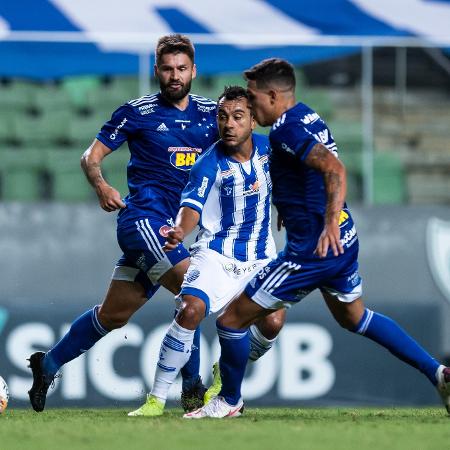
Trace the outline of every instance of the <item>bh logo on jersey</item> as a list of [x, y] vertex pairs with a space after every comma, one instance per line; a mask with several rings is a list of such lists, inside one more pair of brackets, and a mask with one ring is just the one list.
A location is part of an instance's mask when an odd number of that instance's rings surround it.
[[176, 168], [181, 170], [188, 171], [191, 169], [196, 160], [198, 155], [201, 154], [202, 150], [201, 148], [185, 147], [169, 147], [168, 150], [171, 154], [170, 159], [171, 164]]

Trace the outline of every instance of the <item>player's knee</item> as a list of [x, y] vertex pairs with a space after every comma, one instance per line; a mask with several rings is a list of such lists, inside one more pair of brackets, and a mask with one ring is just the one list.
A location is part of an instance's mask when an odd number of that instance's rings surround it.
[[354, 331], [356, 328], [358, 324], [358, 320], [354, 320], [356, 319], [351, 315], [346, 315], [339, 317], [335, 317], [336, 320], [339, 325], [343, 328], [349, 331]]
[[108, 330], [112, 330], [120, 328], [124, 326], [128, 323], [129, 318], [129, 314], [122, 312], [118, 312], [104, 311], [100, 306], [98, 313], [98, 319], [101, 325]]
[[[285, 320], [285, 311], [286, 310], [282, 309], [271, 314], [264, 319], [263, 327], [263, 333], [267, 338], [272, 339], [276, 337], [282, 328], [284, 324]], [[258, 324], [258, 328], [260, 328]]]
[[201, 300], [197, 298], [190, 296], [186, 298], [186, 295], [184, 298], [176, 319], [177, 323], [185, 328], [194, 329], [198, 326], [205, 316], [206, 311], [206, 307], [205, 303]]

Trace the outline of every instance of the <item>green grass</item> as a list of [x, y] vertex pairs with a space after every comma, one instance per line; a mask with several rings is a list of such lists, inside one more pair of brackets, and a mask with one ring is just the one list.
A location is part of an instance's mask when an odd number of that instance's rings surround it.
[[181, 409], [169, 409], [163, 417], [150, 419], [126, 417], [126, 411], [122, 409], [49, 409], [39, 414], [26, 410], [7, 410], [0, 418], [0, 450], [102, 449], [115, 450], [149, 449], [162, 450], [166, 449], [257, 450], [280, 450], [291, 449], [326, 450], [353, 449], [388, 450], [403, 449], [420, 450], [449, 448], [450, 436], [450, 418], [442, 408], [404, 409], [357, 409], [341, 408], [305, 409], [283, 408], [248, 408], [243, 417], [234, 419], [189, 421], [181, 418]]

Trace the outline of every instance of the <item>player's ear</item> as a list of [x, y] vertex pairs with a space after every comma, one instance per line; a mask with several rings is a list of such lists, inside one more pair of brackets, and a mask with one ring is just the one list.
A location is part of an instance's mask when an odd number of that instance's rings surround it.
[[197, 71], [196, 66], [196, 64], [193, 64], [192, 73], [192, 79], [196, 78]]
[[252, 113], [251, 115], [251, 129], [252, 131], [256, 128], [257, 124], [255, 119]]
[[270, 102], [272, 105], [277, 101], [279, 93], [275, 90], [271, 89], [268, 93]]
[[154, 64], [154, 76], [157, 77], [158, 77], [158, 68], [157, 64]]

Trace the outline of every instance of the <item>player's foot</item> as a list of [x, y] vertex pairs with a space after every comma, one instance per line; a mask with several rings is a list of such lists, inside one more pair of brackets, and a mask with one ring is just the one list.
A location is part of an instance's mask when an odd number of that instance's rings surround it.
[[446, 367], [442, 365], [437, 369], [436, 377], [438, 381], [437, 386], [438, 391], [440, 395], [448, 413], [450, 414], [450, 367]]
[[45, 352], [34, 352], [29, 359], [29, 368], [31, 368], [33, 377], [33, 384], [31, 388], [28, 392], [31, 405], [36, 412], [44, 411], [46, 399], [48, 389], [53, 382], [55, 377], [51, 376], [45, 374], [42, 367], [42, 362], [45, 356]]
[[244, 403], [241, 397], [236, 405], [231, 405], [227, 403], [223, 397], [219, 396], [214, 396], [210, 402], [201, 408], [189, 413], [184, 414], [182, 418], [189, 419], [216, 418], [230, 418], [237, 417], [241, 416], [244, 410]]
[[147, 397], [146, 403], [136, 410], [128, 413], [128, 417], [136, 417], [141, 416], [150, 417], [161, 416], [163, 413], [165, 404], [159, 399], [153, 395], [149, 394]]
[[197, 382], [188, 389], [182, 391], [180, 403], [185, 412], [189, 412], [201, 408], [204, 404], [204, 396], [207, 391], [206, 387], [203, 384], [201, 377], [198, 377]]
[[219, 393], [222, 387], [222, 383], [219, 364], [217, 361], [216, 363], [214, 363], [212, 371], [213, 375], [213, 382], [204, 395], [204, 403], [205, 405], [209, 403], [213, 397], [216, 397]]

